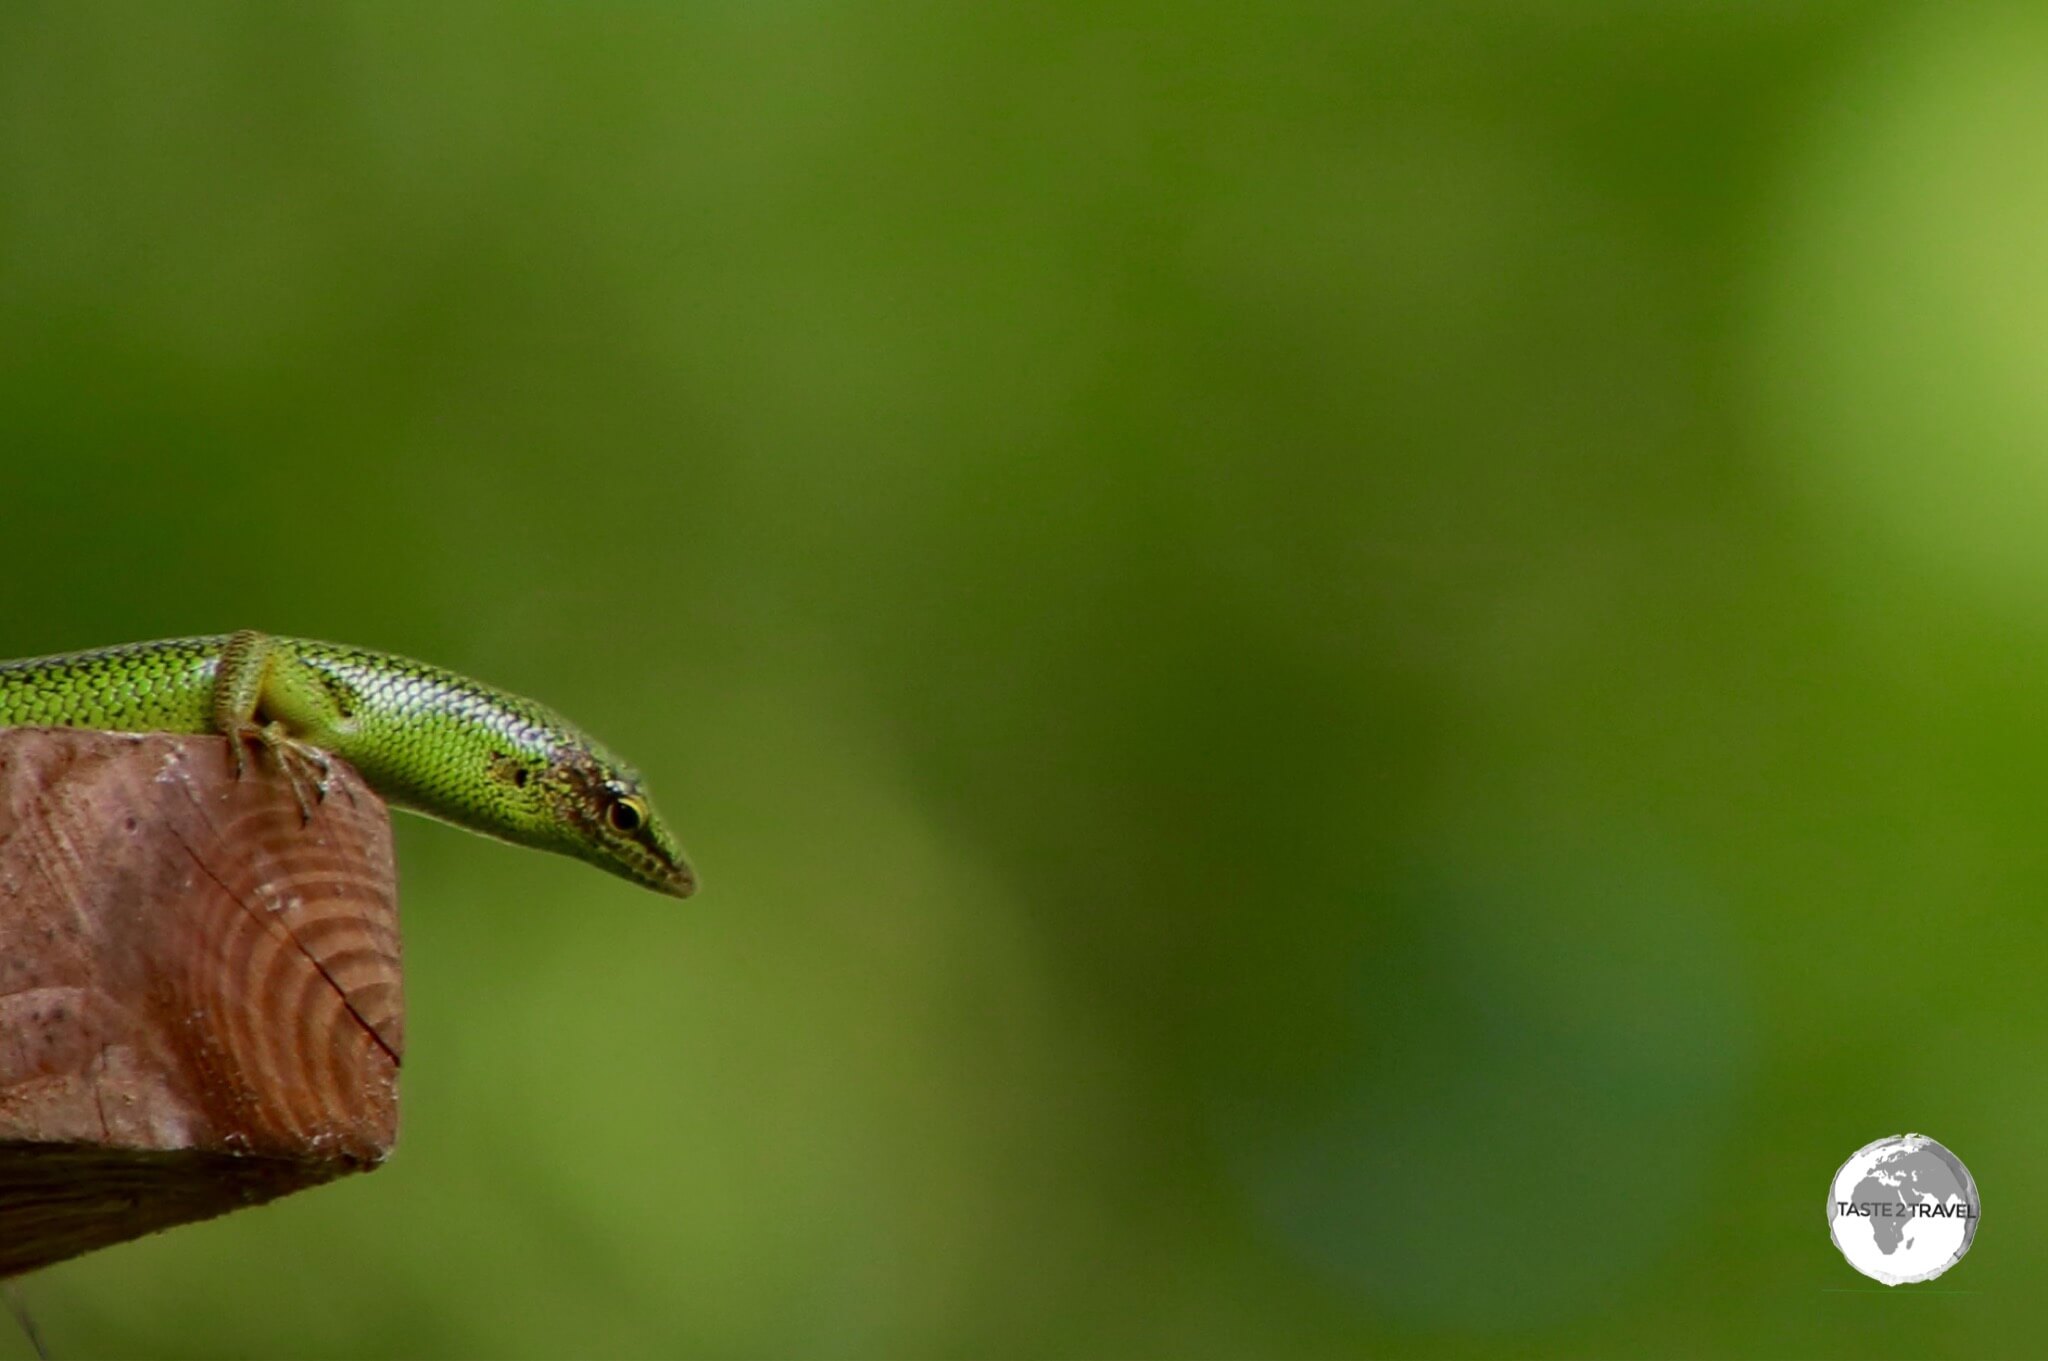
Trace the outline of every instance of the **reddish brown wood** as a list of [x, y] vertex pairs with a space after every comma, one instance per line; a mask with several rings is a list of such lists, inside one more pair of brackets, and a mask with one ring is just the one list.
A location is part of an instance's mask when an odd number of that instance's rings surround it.
[[253, 752], [248, 774], [236, 779], [223, 738], [38, 729], [0, 730], [0, 1278], [187, 1221], [212, 1216], [378, 1165], [394, 1144], [403, 1024], [394, 867], [385, 805], [349, 768], [336, 764], [333, 790], [307, 823], [273, 763]]

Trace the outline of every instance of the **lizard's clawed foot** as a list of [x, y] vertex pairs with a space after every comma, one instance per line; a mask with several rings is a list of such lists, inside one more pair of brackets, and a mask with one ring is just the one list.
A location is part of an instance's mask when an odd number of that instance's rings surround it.
[[315, 805], [324, 800], [331, 787], [331, 762], [327, 752], [288, 735], [281, 722], [265, 724], [246, 723], [228, 735], [237, 780], [245, 771], [245, 744], [259, 744], [273, 755], [291, 787], [302, 816], [302, 825], [310, 823]]

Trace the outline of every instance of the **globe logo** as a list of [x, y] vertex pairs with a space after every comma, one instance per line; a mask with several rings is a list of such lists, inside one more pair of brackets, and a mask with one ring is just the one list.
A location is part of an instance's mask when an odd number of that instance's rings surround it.
[[1826, 1210], [1832, 1239], [1849, 1263], [1862, 1273], [1889, 1286], [1929, 1281], [1939, 1276], [1962, 1258], [1972, 1245], [1980, 1214], [1980, 1202], [1975, 1182], [1961, 1160], [1937, 1141], [1915, 1133], [1882, 1138], [1863, 1147], [1848, 1159], [1834, 1177]]

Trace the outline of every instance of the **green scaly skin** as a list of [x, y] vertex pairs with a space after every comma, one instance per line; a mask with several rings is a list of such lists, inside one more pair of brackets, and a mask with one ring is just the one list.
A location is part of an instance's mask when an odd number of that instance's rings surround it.
[[240, 769], [245, 743], [258, 742], [278, 758], [305, 810], [310, 811], [309, 787], [324, 795], [328, 755], [346, 760], [390, 803], [510, 842], [572, 855], [662, 893], [688, 897], [697, 881], [678, 844], [654, 812], [634, 770], [547, 707], [424, 663], [354, 647], [247, 632], [140, 643], [0, 664], [0, 726], [47, 726], [228, 735]]

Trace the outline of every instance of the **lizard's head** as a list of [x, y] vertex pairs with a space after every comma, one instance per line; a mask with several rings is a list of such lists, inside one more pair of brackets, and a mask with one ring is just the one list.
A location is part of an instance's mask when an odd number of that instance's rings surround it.
[[593, 742], [584, 741], [558, 746], [545, 766], [531, 772], [529, 783], [538, 844], [575, 856], [650, 889], [679, 898], [693, 894], [698, 880], [676, 840], [653, 808], [638, 773]]

